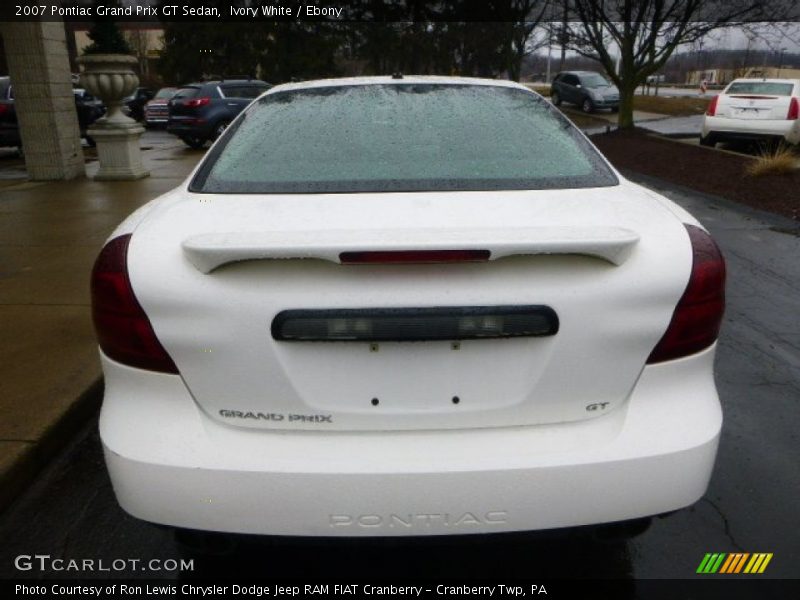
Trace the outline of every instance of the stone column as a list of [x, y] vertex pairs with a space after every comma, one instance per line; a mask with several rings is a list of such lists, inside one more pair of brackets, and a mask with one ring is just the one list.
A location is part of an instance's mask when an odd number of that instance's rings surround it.
[[86, 174], [74, 96], [72, 90], [71, 77], [63, 22], [33, 22], [0, 22], [15, 100], [15, 105], [29, 178], [36, 180], [48, 180], [71, 179]]

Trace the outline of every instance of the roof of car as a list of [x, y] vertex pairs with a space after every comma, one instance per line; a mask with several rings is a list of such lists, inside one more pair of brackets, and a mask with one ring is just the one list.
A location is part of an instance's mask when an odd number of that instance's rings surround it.
[[515, 88], [531, 91], [527, 87], [517, 82], [506, 80], [463, 77], [404, 75], [402, 77], [384, 76], [355, 77], [323, 79], [288, 83], [277, 85], [270, 89], [268, 93], [301, 89], [341, 86], [353, 86], [382, 84], [387, 85], [396, 85], [421, 83], [432, 84], [473, 85]]
[[256, 79], [223, 79], [221, 80], [213, 80], [194, 82], [179, 87], [197, 87], [205, 85], [234, 84], [256, 84], [271, 85], [264, 81]]
[[564, 74], [585, 75], [593, 74], [596, 75], [601, 75], [603, 74], [595, 71], [577, 70], [573, 70], [575, 71], [564, 71], [558, 74]]

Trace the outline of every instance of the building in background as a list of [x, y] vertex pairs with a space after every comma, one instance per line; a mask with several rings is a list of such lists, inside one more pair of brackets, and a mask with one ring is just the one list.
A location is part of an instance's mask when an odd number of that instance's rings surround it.
[[709, 85], [725, 85], [729, 83], [738, 76], [736, 69], [705, 69], [701, 70], [695, 70], [687, 72], [686, 84], [694, 86], [699, 86], [703, 80]]
[[721, 69], [709, 69], [690, 71], [687, 73], [686, 84], [694, 86], [699, 86], [704, 79], [710, 85], [726, 85], [735, 79], [740, 78], [771, 78], [800, 79], [800, 69], [796, 68], [765, 66], [755, 66], [753, 67], [744, 67], [733, 69], [729, 68]]

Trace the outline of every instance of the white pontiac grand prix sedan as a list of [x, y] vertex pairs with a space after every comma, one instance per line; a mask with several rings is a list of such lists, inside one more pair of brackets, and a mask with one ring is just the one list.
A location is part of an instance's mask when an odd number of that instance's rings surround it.
[[399, 76], [316, 81], [276, 86], [253, 102], [222, 135], [183, 185], [137, 210], [117, 228], [99, 255], [92, 277], [93, 316], [107, 385], [99, 429], [116, 496], [124, 509], [140, 519], [190, 530], [301, 536], [384, 536], [483, 533], [548, 529], [634, 520], [687, 507], [704, 495], [714, 465], [722, 419], [712, 366], [724, 305], [725, 262], [713, 240], [692, 216], [665, 198], [624, 179], [576, 128], [542, 97], [511, 81]]

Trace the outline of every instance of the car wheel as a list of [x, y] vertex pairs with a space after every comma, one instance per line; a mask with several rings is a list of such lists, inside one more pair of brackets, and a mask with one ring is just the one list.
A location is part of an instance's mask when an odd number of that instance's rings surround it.
[[96, 141], [90, 136], [86, 135], [85, 137], [86, 143], [87, 141], [88, 146], [93, 148], [96, 147]]
[[204, 145], [206, 140], [204, 138], [196, 137], [181, 137], [181, 140], [188, 146], [193, 149], [201, 149]]
[[582, 103], [581, 107], [584, 113], [589, 113], [593, 112], [594, 108], [594, 106], [590, 98], [585, 98]]
[[556, 106], [560, 106], [562, 104], [562, 100], [560, 96], [557, 92], [555, 92], [551, 94], [551, 100], [552, 104]]
[[217, 139], [227, 128], [231, 123], [228, 121], [223, 121], [218, 123], [214, 130], [213, 139]]
[[700, 144], [701, 146], [710, 147], [714, 148], [716, 144], [716, 140], [710, 135], [706, 136], [701, 136], [700, 139]]
[[618, 106], [615, 106], [611, 107], [611, 112], [613, 113], [617, 113], [619, 112], [619, 108]]

